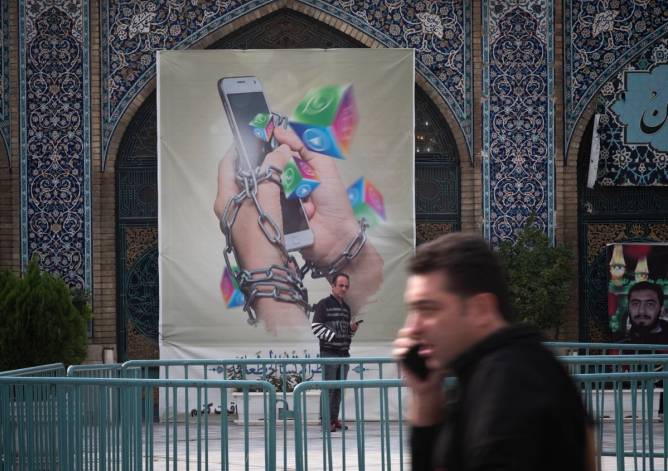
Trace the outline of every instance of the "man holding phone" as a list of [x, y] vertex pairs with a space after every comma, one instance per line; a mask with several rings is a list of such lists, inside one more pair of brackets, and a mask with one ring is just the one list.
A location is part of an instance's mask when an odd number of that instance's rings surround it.
[[[362, 320], [353, 322], [350, 308], [344, 299], [350, 287], [350, 277], [344, 273], [337, 273], [330, 279], [331, 289], [331, 295], [321, 300], [316, 304], [312, 324], [312, 331], [319, 340], [321, 357], [348, 358], [351, 341]], [[330, 389], [326, 392], [329, 396], [330, 413], [328, 418], [321, 413], [323, 427], [329, 424], [330, 431], [334, 432], [344, 427], [338, 417], [342, 398], [341, 389]], [[346, 364], [323, 364], [323, 380], [346, 380], [350, 365]]]
[[[411, 441], [413, 470], [430, 471], [443, 469], [460, 470], [593, 470], [593, 440], [587, 429], [588, 419], [579, 394], [564, 368], [542, 344], [539, 333], [527, 325], [511, 326], [513, 313], [503, 270], [495, 254], [484, 239], [472, 234], [454, 233], [420, 246], [410, 262], [405, 298], [408, 310], [407, 320], [394, 343], [394, 354], [400, 362], [406, 383], [412, 391], [409, 415], [413, 428]], [[444, 391], [443, 386], [446, 373], [458, 377], [456, 389]]]

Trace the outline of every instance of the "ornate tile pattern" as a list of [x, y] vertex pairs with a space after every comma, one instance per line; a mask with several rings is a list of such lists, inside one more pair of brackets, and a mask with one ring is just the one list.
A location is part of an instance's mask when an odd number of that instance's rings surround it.
[[32, 256], [38, 255], [42, 268], [59, 275], [71, 286], [91, 287], [90, 175], [90, 136], [89, 5], [87, 0], [21, 0], [19, 4], [20, 70], [21, 172], [21, 258], [24, 266]]
[[[161, 49], [181, 49], [187, 47], [221, 26], [271, 2], [271, 0], [220, 0], [208, 2], [165, 2], [154, 0], [139, 2], [127, 0], [104, 0], [102, 4], [102, 90], [103, 103], [102, 142], [103, 167], [106, 157], [110, 138], [126, 108], [139, 91], [155, 75], [155, 51]], [[389, 47], [416, 47], [416, 67], [439, 92], [451, 109], [462, 129], [471, 155], [472, 142], [471, 51], [471, 3], [463, 0], [415, 1], [401, 0], [303, 0], [303, 3], [326, 12], [351, 24]]]
[[10, 124], [9, 101], [10, 92], [9, 83], [10, 79], [9, 72], [9, 31], [10, 27], [8, 6], [10, 2], [4, 1], [0, 3], [0, 135], [4, 143], [6, 153], [9, 163], [10, 153]]
[[597, 183], [604, 186], [668, 186], [668, 152], [655, 149], [652, 145], [634, 144], [625, 144], [624, 133], [624, 125], [617, 114], [612, 108], [616, 101], [624, 94], [630, 99], [627, 92], [626, 73], [636, 71], [647, 71], [657, 64], [668, 64], [668, 34], [637, 56], [601, 88], [597, 97], [597, 111], [600, 115], [599, 123], [600, 149], [599, 166], [597, 176]]
[[504, 240], [515, 240], [517, 230], [521, 228], [532, 213], [536, 215], [535, 223], [547, 232], [550, 239], [554, 241], [554, 107], [552, 98], [554, 85], [554, 64], [553, 29], [554, 5], [552, 0], [483, 0], [483, 161], [485, 236], [494, 246]]
[[601, 86], [622, 66], [638, 53], [650, 45], [668, 31], [668, 7], [665, 0], [618, 0], [602, 1], [580, 0], [565, 0], [564, 9], [565, 50], [566, 54], [564, 71], [565, 97], [565, 145], [568, 150], [576, 123], [587, 105]]

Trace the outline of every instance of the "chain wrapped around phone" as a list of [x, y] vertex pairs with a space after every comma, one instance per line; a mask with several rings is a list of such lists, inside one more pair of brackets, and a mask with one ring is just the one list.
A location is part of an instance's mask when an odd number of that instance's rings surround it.
[[[328, 277], [339, 271], [359, 254], [367, 239], [366, 231], [368, 224], [362, 218], [358, 234], [347, 244], [340, 256], [329, 266], [321, 267], [308, 260], [301, 268], [290, 252], [311, 245], [314, 239], [300, 199], [286, 199], [281, 184], [281, 169], [270, 167], [263, 171], [261, 165], [265, 155], [278, 146], [274, 137], [268, 138], [274, 127], [287, 128], [288, 118], [269, 112], [260, 81], [255, 77], [229, 77], [219, 80], [219, 92], [235, 138], [238, 156], [235, 178], [240, 191], [226, 203], [220, 225], [226, 244], [224, 258], [228, 270], [235, 279], [245, 299], [243, 309], [249, 315], [248, 324], [257, 325], [258, 319], [255, 304], [258, 299], [267, 298], [298, 305], [307, 317], [312, 308], [308, 302], [308, 293], [303, 283], [304, 278], [310, 270], [312, 278]], [[261, 268], [234, 267], [232, 258], [236, 262], [240, 261], [232, 236], [232, 229], [245, 199], [250, 199], [258, 215], [258, 224], [266, 239], [279, 251], [282, 264], [271, 264]], [[281, 189], [281, 208], [284, 226], [282, 231], [270, 215], [265, 212], [257, 196], [258, 186], [263, 184], [277, 184]], [[258, 127], [253, 129], [246, 124], [257, 121]]]

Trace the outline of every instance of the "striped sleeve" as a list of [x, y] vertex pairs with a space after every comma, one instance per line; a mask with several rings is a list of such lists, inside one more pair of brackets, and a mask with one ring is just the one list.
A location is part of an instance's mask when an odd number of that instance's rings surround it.
[[335, 336], [335, 332], [325, 326], [325, 324], [318, 322], [313, 322], [311, 325], [313, 333], [316, 337], [320, 339], [328, 342], [332, 342]]

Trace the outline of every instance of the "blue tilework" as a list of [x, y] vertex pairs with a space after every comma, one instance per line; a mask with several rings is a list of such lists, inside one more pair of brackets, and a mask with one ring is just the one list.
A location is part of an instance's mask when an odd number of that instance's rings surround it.
[[[111, 136], [127, 106], [155, 74], [155, 51], [162, 49], [183, 49], [224, 25], [273, 1], [268, 0], [192, 2], [168, 2], [157, 0], [138, 2], [127, 0], [104, 0], [102, 4], [102, 93], [103, 101], [102, 144], [103, 168], [105, 164]], [[412, 47], [416, 49], [416, 67], [444, 98], [462, 129], [471, 156], [472, 140], [471, 49], [471, 3], [463, 0], [420, 1], [362, 0], [349, 1], [331, 0], [305, 0], [301, 2], [321, 10], [350, 24], [389, 47]]]
[[91, 288], [90, 178], [90, 117], [89, 24], [89, 5], [87, 0], [27, 0], [19, 2], [19, 69], [21, 137], [21, 258], [24, 267], [32, 256], [38, 256], [43, 269], [59, 275], [71, 286]]
[[[650, 144], [625, 143], [625, 124], [613, 108], [616, 102], [624, 95], [628, 101], [634, 99], [628, 90], [627, 75], [635, 72], [650, 73], [660, 64], [668, 64], [668, 34], [636, 57], [602, 86], [596, 98], [597, 113], [600, 113], [599, 127], [600, 147], [599, 166], [597, 176], [597, 184], [605, 186], [668, 186], [668, 151], [656, 148]], [[665, 122], [660, 132], [665, 136], [668, 126]], [[663, 102], [660, 107], [664, 113], [667, 103]]]
[[603, 1], [581, 0], [564, 0], [564, 10], [565, 62], [564, 66], [565, 120], [564, 128], [566, 149], [570, 147], [573, 131], [582, 113], [600, 88], [604, 84], [626, 63], [637, 54], [649, 46], [668, 31], [668, 2], [664, 0], [617, 0]]
[[550, 239], [554, 240], [554, 107], [552, 96], [554, 91], [554, 64], [553, 27], [554, 5], [552, 0], [484, 0], [483, 8], [483, 177], [485, 236], [494, 246], [505, 240], [514, 240], [517, 232], [532, 213], [536, 215], [535, 223], [547, 232]]
[[9, 162], [10, 154], [10, 124], [9, 101], [10, 94], [9, 47], [9, 31], [10, 27], [8, 7], [9, 2], [3, 0], [0, 4], [0, 135], [4, 144], [8, 160]]

